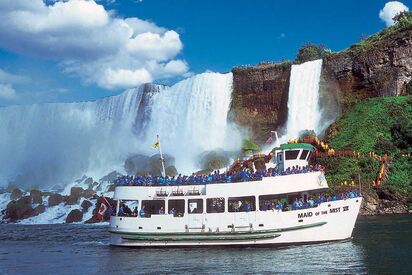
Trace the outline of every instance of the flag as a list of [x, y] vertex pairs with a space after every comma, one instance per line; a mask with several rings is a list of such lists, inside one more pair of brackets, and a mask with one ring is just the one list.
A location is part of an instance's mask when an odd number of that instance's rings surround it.
[[103, 220], [104, 215], [108, 208], [108, 206], [106, 204], [107, 200], [103, 197], [104, 199], [105, 200], [101, 202], [97, 215], [97, 220], [101, 221], [102, 220]]
[[266, 144], [268, 144], [268, 145], [272, 144], [273, 140], [272, 135], [267, 139]]
[[159, 148], [160, 144], [160, 142], [158, 141], [152, 145], [153, 149], [155, 149]]

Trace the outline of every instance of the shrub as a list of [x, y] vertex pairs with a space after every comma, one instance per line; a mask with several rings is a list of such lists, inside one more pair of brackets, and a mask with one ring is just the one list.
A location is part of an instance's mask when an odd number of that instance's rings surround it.
[[389, 140], [383, 137], [379, 137], [376, 143], [374, 148], [377, 153], [381, 155], [386, 154], [390, 154], [395, 151], [396, 151], [396, 148], [393, 143]]
[[295, 62], [299, 64], [302, 63], [323, 58], [326, 52], [324, 45], [306, 44], [299, 49]]
[[404, 119], [402, 119], [394, 124], [391, 128], [391, 134], [393, 142], [396, 146], [402, 149], [406, 149], [410, 147], [412, 147], [412, 123], [411, 123]]

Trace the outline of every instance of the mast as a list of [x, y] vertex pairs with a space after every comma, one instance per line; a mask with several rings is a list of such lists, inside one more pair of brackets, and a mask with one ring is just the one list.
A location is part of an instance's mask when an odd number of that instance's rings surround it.
[[159, 135], [157, 135], [157, 143], [159, 148], [160, 158], [162, 166], [162, 177], [165, 177], [166, 175], [165, 169], [164, 160], [161, 147]]

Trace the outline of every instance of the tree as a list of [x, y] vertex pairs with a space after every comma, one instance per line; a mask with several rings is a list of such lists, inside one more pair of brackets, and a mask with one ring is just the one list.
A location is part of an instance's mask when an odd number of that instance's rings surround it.
[[299, 49], [295, 62], [299, 64], [302, 63], [323, 58], [326, 52], [325, 46], [321, 45], [309, 44], [305, 44]]

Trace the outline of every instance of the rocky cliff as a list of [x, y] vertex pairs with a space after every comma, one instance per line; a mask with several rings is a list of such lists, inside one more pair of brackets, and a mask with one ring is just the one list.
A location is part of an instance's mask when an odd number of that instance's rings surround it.
[[357, 44], [342, 52], [329, 55], [324, 60], [324, 70], [331, 75], [328, 76], [336, 80], [345, 100], [349, 104], [354, 100], [372, 97], [387, 96], [397, 96], [405, 93], [407, 84], [412, 78], [412, 29], [394, 33], [386, 36], [378, 34], [370, 38], [364, 43]]
[[233, 96], [230, 117], [240, 125], [248, 129], [253, 139], [259, 142], [263, 142], [270, 136], [270, 131], [279, 128], [286, 121], [287, 113], [287, 106], [289, 82], [291, 65], [290, 63], [285, 63], [281, 64], [265, 64], [254, 67], [236, 68], [232, 70], [233, 74]]
[[[412, 81], [412, 26], [399, 30], [387, 29], [366, 39], [342, 52], [334, 53], [329, 53], [324, 56], [323, 69], [320, 86], [322, 106], [330, 110], [326, 113], [329, 119], [334, 117], [339, 109], [335, 102], [343, 103], [343, 107], [347, 107], [360, 100], [372, 97], [405, 95], [408, 83]], [[233, 120], [250, 131], [252, 139], [258, 142], [263, 142], [269, 135], [271, 130], [278, 129], [282, 127], [286, 120], [289, 82], [291, 67], [290, 62], [280, 64], [262, 64], [255, 67], [237, 68], [233, 69], [233, 99], [231, 109], [231, 116]]]

